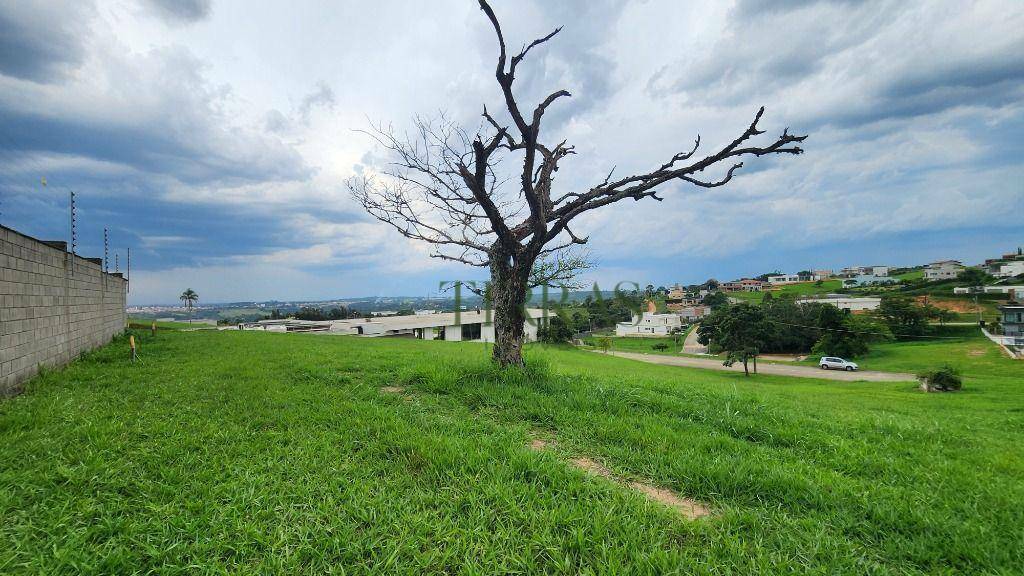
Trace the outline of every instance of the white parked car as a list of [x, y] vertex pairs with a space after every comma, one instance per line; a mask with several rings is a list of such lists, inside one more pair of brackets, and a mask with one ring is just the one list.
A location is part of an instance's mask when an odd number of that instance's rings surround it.
[[848, 361], [838, 357], [822, 357], [819, 362], [820, 368], [825, 370], [834, 369], [850, 371], [855, 371], [859, 369], [859, 367], [856, 363]]

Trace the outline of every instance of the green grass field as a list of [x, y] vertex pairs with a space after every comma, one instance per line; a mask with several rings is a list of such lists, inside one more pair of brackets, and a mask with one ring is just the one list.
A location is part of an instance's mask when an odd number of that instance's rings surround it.
[[[645, 364], [572, 349], [531, 347], [528, 376], [491, 369], [483, 344], [241, 332], [166, 332], [138, 335], [143, 364], [129, 365], [123, 339], [30, 382], [24, 394], [0, 403], [0, 573], [66, 574], [109, 573], [422, 573], [1011, 574], [1024, 568], [1024, 414], [1023, 365], [989, 354], [963, 358], [975, 367], [963, 393], [924, 395], [906, 384], [846, 383], [695, 370]], [[641, 480], [710, 505], [712, 516], [690, 521], [621, 483], [588, 474], [569, 463], [580, 456], [600, 462], [620, 478]], [[924, 345], [887, 353], [890, 367], [937, 354]], [[526, 447], [538, 435], [556, 442], [541, 452]], [[381, 386], [401, 386], [402, 393], [383, 393]]]
[[[837, 279], [824, 280], [820, 286], [813, 282], [805, 282], [781, 285], [776, 289], [771, 291], [774, 297], [778, 297], [786, 295], [793, 295], [797, 297], [802, 297], [840, 292], [842, 287], [841, 280]], [[727, 296], [751, 303], [761, 303], [763, 299], [765, 292], [729, 292]]]
[[[943, 364], [948, 364], [962, 370], [968, 386], [971, 380], [984, 383], [991, 378], [1024, 379], [1024, 362], [1008, 360], [1000, 350], [985, 337], [977, 326], [934, 326], [934, 333], [927, 337], [903, 341], [872, 344], [869, 353], [855, 360], [862, 369], [916, 373], [928, 368], [936, 368]], [[811, 356], [804, 363], [816, 364], [819, 357]]]
[[[696, 325], [690, 325], [676, 337], [620, 337], [610, 336], [612, 344], [610, 350], [614, 351], [631, 352], [653, 354], [679, 355], [684, 341], [689, 332], [695, 329]], [[584, 342], [589, 346], [594, 346], [597, 338], [591, 337]], [[666, 349], [655, 349], [660, 345], [665, 345]]]
[[[183, 322], [175, 321], [155, 321], [156, 325], [158, 330], [165, 329], [174, 330], [202, 327], [206, 324], [198, 323], [194, 323], [190, 325], [187, 321]], [[154, 322], [152, 318], [129, 318], [129, 327], [136, 330], [150, 330], [151, 326]]]

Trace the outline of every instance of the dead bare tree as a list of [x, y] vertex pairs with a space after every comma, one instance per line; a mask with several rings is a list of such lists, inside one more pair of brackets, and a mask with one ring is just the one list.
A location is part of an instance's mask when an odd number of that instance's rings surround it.
[[[481, 124], [474, 137], [442, 116], [439, 120], [416, 119], [414, 136], [397, 134], [390, 127], [376, 126], [371, 134], [393, 157], [391, 168], [380, 174], [366, 174], [348, 181], [352, 194], [373, 217], [394, 227], [405, 236], [434, 245], [432, 256], [490, 269], [495, 335], [493, 359], [502, 365], [522, 365], [526, 296], [533, 285], [567, 283], [588, 262], [571, 248], [586, 244], [588, 237], [579, 237], [569, 228], [572, 220], [582, 214], [627, 199], [660, 198], [655, 191], [658, 186], [677, 180], [707, 189], [727, 185], [743, 162], [732, 163], [719, 180], [699, 178], [700, 173], [745, 156], [802, 153], [796, 144], [807, 138], [784, 132], [767, 146], [754, 146], [749, 140], [763, 133], [757, 125], [765, 110], [761, 107], [743, 134], [713, 153], [694, 159], [700, 144], [699, 135], [689, 150], [677, 153], [650, 172], [614, 179], [611, 171], [597, 186], [553, 196], [554, 177], [561, 160], [575, 151], [564, 141], [552, 145], [541, 141], [541, 122], [547, 109], [557, 100], [571, 95], [563, 89], [549, 94], [527, 116], [512, 92], [517, 69], [530, 51], [555, 37], [561, 27], [527, 45], [510, 58], [499, 22], [486, 0], [478, 1], [494, 29], [500, 49], [495, 73], [512, 126], [504, 126], [484, 108]], [[501, 177], [500, 164], [507, 158], [515, 158], [514, 177]]]

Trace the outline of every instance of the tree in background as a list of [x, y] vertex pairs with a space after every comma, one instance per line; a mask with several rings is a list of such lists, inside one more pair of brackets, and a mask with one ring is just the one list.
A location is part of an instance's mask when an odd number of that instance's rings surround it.
[[982, 269], [974, 267], [969, 267], [962, 270], [957, 276], [957, 283], [966, 286], [983, 286], [994, 280], [994, 278]]
[[305, 306], [299, 309], [295, 314], [295, 318], [299, 320], [314, 321], [322, 321], [327, 319], [327, 317], [320, 308]]
[[920, 306], [915, 302], [909, 299], [891, 295], [884, 295], [881, 299], [877, 314], [887, 326], [893, 335], [898, 339], [904, 339], [927, 334], [932, 329], [928, 323], [929, 313], [926, 307]]
[[730, 366], [739, 361], [743, 363], [745, 375], [750, 375], [748, 363], [752, 358], [754, 362], [754, 369], [756, 374], [756, 359], [770, 337], [772, 328], [761, 307], [747, 303], [741, 303], [724, 309], [721, 319], [717, 326], [715, 341], [727, 354], [724, 365]]
[[810, 351], [818, 337], [818, 332], [812, 328], [819, 325], [819, 311], [824, 305], [836, 309], [829, 305], [817, 302], [797, 303], [795, 295], [784, 295], [777, 298], [767, 298], [767, 293], [761, 305], [768, 319], [772, 321], [774, 329], [770, 338], [762, 349], [762, 353], [800, 353]]
[[[748, 127], [729, 143], [700, 157], [695, 156], [701, 142], [698, 136], [692, 148], [674, 154], [663, 162], [654, 162], [651, 171], [615, 178], [612, 170], [602, 181], [588, 188], [555, 192], [554, 179], [563, 159], [577, 152], [567, 142], [542, 138], [542, 118], [555, 101], [571, 96], [565, 89], [552, 92], [533, 108], [522, 106], [513, 89], [518, 68], [529, 52], [558, 35], [560, 28], [525, 45], [518, 53], [509, 53], [499, 20], [486, 0], [478, 3], [492, 26], [499, 46], [495, 75], [503, 97], [503, 111], [495, 117], [484, 107], [481, 126], [474, 135], [443, 117], [437, 121], [417, 119], [415, 132], [408, 137], [383, 126], [375, 128], [374, 139], [395, 158], [393, 164], [378, 172], [369, 168], [348, 182], [353, 196], [371, 216], [392, 226], [406, 237], [434, 245], [432, 256], [490, 269], [495, 336], [493, 359], [501, 365], [523, 366], [525, 304], [530, 286], [555, 285], [575, 276], [582, 260], [565, 251], [586, 243], [589, 238], [576, 235], [569, 227], [577, 217], [625, 200], [662, 199], [657, 193], [683, 183], [709, 189], [725, 185], [743, 165], [740, 159], [779, 154], [801, 154], [803, 137], [784, 132], [764, 145], [754, 144], [754, 138], [764, 133], [758, 126], [765, 109], [759, 109]], [[538, 262], [554, 262], [541, 278], [534, 273]], [[704, 175], [717, 170], [722, 176], [708, 180]]]
[[820, 337], [813, 347], [812, 353], [823, 356], [837, 356], [845, 358], [854, 358], [866, 354], [872, 342], [891, 340], [893, 336], [885, 324], [867, 315], [855, 315], [830, 305], [823, 305], [819, 311], [818, 325], [820, 329]]
[[563, 343], [571, 341], [574, 331], [573, 327], [569, 321], [560, 314], [554, 314], [548, 318], [547, 322], [538, 329], [538, 339], [543, 342], [548, 343]]
[[729, 298], [722, 292], [715, 291], [708, 294], [701, 301], [702, 305], [710, 307], [712, 310], [729, 305]]
[[930, 310], [931, 317], [939, 322], [940, 325], [944, 326], [949, 322], [955, 321], [957, 318], [957, 314], [950, 310], [944, 308], [940, 308], [932, 306]]
[[195, 291], [188, 287], [179, 297], [179, 300], [184, 302], [188, 311], [189, 317], [189, 323], [191, 326], [192, 320], [192, 315], [194, 304], [199, 300], [199, 295]]

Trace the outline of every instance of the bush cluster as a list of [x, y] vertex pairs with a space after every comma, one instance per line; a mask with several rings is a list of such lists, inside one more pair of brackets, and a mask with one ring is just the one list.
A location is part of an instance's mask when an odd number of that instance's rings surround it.
[[918, 374], [918, 378], [922, 380], [923, 388], [929, 391], [957, 391], [962, 389], [962, 379], [959, 370], [947, 364], [935, 369], [924, 371]]

